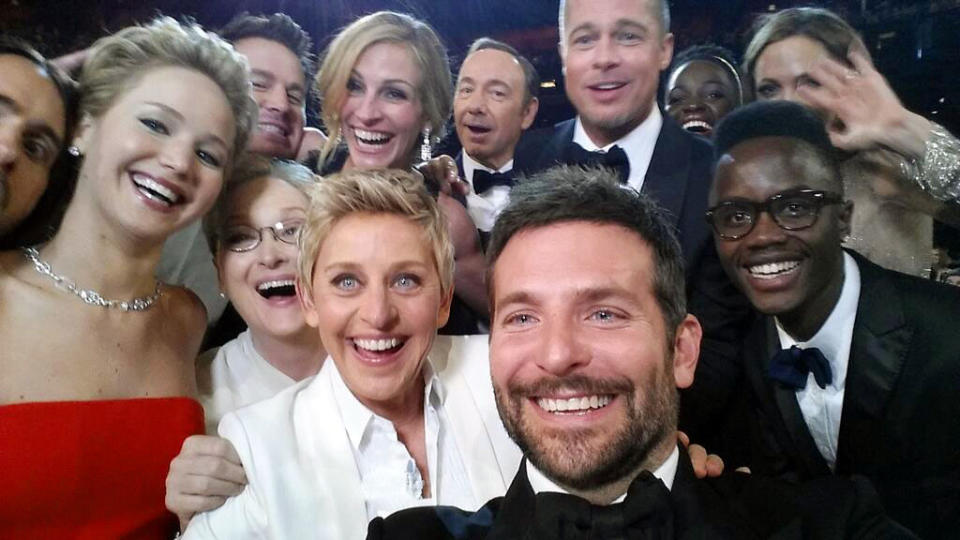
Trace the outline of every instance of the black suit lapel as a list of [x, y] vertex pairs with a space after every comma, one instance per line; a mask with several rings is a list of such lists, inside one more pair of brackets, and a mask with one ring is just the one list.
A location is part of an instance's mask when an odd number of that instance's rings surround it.
[[491, 540], [519, 540], [524, 538], [530, 526], [535, 510], [535, 495], [527, 477], [526, 468], [526, 457], [521, 462], [519, 469], [512, 482], [499, 507], [500, 509], [489, 532], [486, 537]]
[[672, 216], [672, 225], [677, 226], [679, 217], [682, 213], [692, 159], [692, 149], [685, 137], [691, 137], [671, 120], [665, 116], [647, 171], [641, 191], [650, 195]]
[[857, 463], [856, 455], [869, 456], [882, 446], [881, 425], [886, 404], [897, 383], [912, 338], [912, 330], [906, 323], [898, 291], [877, 266], [852, 252], [860, 270], [861, 290], [854, 328], [847, 374], [838, 443], [837, 472], [842, 474], [851, 470]]
[[456, 155], [455, 162], [457, 166], [458, 172], [458, 177], [466, 181], [472, 185], [471, 179], [466, 179], [463, 163], [463, 152], [462, 150]]
[[[819, 452], [802, 415], [794, 390], [784, 387], [775, 381], [770, 380], [767, 375], [769, 362], [780, 347], [773, 317], [757, 317], [747, 341], [746, 372], [755, 393], [762, 400], [772, 401], [772, 411], [778, 417], [765, 419], [772, 424], [768, 427], [776, 432], [780, 426], [784, 431], [774, 435], [786, 440], [779, 441], [782, 451], [792, 456], [794, 461], [801, 467], [804, 476], [813, 477], [831, 474], [829, 468]], [[778, 418], [782, 423], [776, 422]]]

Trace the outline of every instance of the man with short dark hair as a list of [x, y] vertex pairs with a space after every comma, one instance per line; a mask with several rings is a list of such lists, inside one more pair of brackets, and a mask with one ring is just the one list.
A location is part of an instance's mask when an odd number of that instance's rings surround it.
[[492, 306], [490, 364], [498, 412], [508, 432], [526, 456], [507, 493], [472, 513], [448, 507], [411, 509], [371, 522], [368, 538], [479, 539], [763, 538], [801, 535], [805, 538], [911, 537], [883, 516], [868, 482], [828, 478], [801, 487], [740, 474], [709, 480], [696, 480], [687, 453], [679, 451], [675, 437], [680, 389], [691, 384], [699, 353], [700, 325], [685, 309], [683, 259], [668, 222], [653, 201], [633, 190], [621, 190], [612, 172], [569, 167], [551, 170], [516, 187], [494, 229], [489, 253], [488, 288]]
[[[802, 479], [825, 476], [861, 474], [873, 481], [889, 514], [924, 538], [952, 538], [960, 527], [960, 478], [954, 458], [960, 445], [960, 431], [954, 426], [960, 410], [954, 395], [960, 386], [960, 343], [955, 322], [960, 313], [960, 290], [881, 268], [840, 245], [850, 229], [853, 204], [845, 200], [836, 155], [821, 119], [801, 105], [788, 102], [762, 102], [732, 112], [716, 130], [716, 171], [708, 213], [720, 258], [728, 274], [759, 312], [747, 337], [742, 362], [726, 368], [743, 369], [742, 409], [731, 409], [727, 422], [717, 423], [727, 444], [716, 449], [733, 465], [749, 465], [756, 474], [780, 474]], [[723, 370], [717, 365], [705, 377]]]
[[466, 199], [468, 211], [483, 236], [491, 230], [497, 215], [508, 202], [514, 167], [514, 152], [523, 132], [532, 125], [538, 110], [539, 77], [534, 67], [510, 45], [488, 38], [481, 38], [473, 43], [461, 67], [456, 86], [454, 104], [454, 122], [463, 150], [456, 159], [460, 175], [471, 187]]

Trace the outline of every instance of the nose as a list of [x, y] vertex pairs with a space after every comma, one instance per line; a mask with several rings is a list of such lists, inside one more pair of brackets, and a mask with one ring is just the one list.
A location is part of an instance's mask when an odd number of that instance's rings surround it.
[[593, 63], [595, 67], [602, 70], [606, 70], [618, 66], [621, 62], [619, 49], [614, 40], [609, 37], [601, 37], [598, 41], [594, 51]]
[[486, 98], [483, 96], [484, 92], [478, 88], [477, 90], [473, 91], [467, 99], [467, 111], [473, 114], [482, 114], [485, 112]]
[[690, 114], [698, 112], [703, 112], [706, 108], [704, 103], [698, 98], [690, 98], [683, 106], [681, 110], [685, 113]]
[[279, 84], [274, 84], [260, 93], [261, 98], [259, 105], [263, 108], [275, 112], [284, 113], [291, 109], [288, 100], [286, 89]]
[[368, 126], [377, 123], [382, 117], [382, 112], [379, 101], [374, 92], [369, 92], [358, 98], [359, 100], [358, 106], [354, 114], [361, 123]]
[[395, 323], [397, 316], [397, 310], [387, 286], [382, 285], [380, 286], [372, 286], [368, 288], [364, 296], [361, 311], [361, 319], [373, 328], [383, 330], [389, 329]]
[[20, 131], [18, 127], [14, 125], [9, 125], [5, 124], [0, 126], [0, 169], [7, 173], [11, 171], [19, 154], [21, 138]]
[[291, 246], [283, 243], [276, 239], [270, 230], [266, 229], [261, 229], [261, 241], [259, 246], [257, 246], [257, 253], [260, 264], [268, 268], [273, 269], [278, 267], [283, 263], [289, 260], [290, 255], [289, 253]]
[[786, 240], [786, 232], [775, 221], [769, 211], [763, 211], [758, 215], [753, 229], [745, 238], [749, 245], [755, 247], [763, 247], [781, 243]]
[[543, 341], [540, 350], [544, 352], [539, 357], [539, 367], [545, 371], [555, 376], [564, 376], [589, 363], [589, 351], [581, 344], [577, 326], [572, 317], [557, 317], [544, 322]]
[[160, 163], [162, 167], [174, 174], [181, 176], [185, 175], [189, 171], [193, 158], [193, 142], [183, 137], [169, 137], [165, 142], [160, 154]]

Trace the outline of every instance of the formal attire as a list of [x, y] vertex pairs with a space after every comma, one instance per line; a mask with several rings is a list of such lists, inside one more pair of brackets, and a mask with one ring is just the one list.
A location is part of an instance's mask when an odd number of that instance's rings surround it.
[[100, 539], [109, 538], [170, 539], [178, 529], [178, 520], [164, 506], [165, 482], [170, 462], [178, 453], [185, 438], [203, 431], [203, 410], [198, 402], [185, 398], [152, 398], [142, 399], [25, 403], [0, 406], [0, 469], [3, 475], [3, 488], [0, 492], [0, 538], [61, 539]]
[[[711, 232], [704, 218], [712, 175], [712, 147], [709, 141], [685, 131], [669, 117], [663, 117], [655, 104], [648, 118], [630, 133], [605, 148], [621, 147], [629, 161], [628, 184], [648, 195], [664, 209], [681, 245], [685, 264], [688, 311], [696, 316], [703, 327], [701, 359], [711, 359], [704, 363], [706, 370], [719, 365], [715, 378], [732, 375], [726, 367], [736, 362], [750, 313], [749, 303], [730, 281], [720, 264]], [[571, 164], [582, 158], [583, 148], [577, 143], [582, 142], [590, 149], [597, 149], [583, 131], [578, 119], [572, 119], [543, 130], [530, 133], [518, 147], [515, 157], [515, 172], [527, 174], [561, 163]], [[717, 406], [735, 398], [732, 390], [735, 380], [701, 389], [684, 393], [680, 427], [693, 435], [711, 429], [718, 420], [714, 413], [723, 409]]]
[[747, 337], [742, 365], [744, 378], [740, 406], [730, 409], [731, 422], [717, 424], [723, 432], [719, 446], [729, 466], [750, 465], [755, 473], [780, 475], [801, 479], [830, 475], [862, 474], [873, 482], [889, 515], [925, 538], [952, 538], [960, 528], [960, 480], [955, 457], [960, 446], [960, 403], [955, 396], [960, 386], [960, 338], [955, 325], [960, 313], [960, 290], [884, 269], [851, 252], [846, 255], [845, 281], [840, 300], [813, 339], [801, 344], [819, 347], [832, 365], [833, 381], [822, 388], [811, 378], [804, 389], [791, 388], [768, 376], [769, 365], [778, 350], [795, 343], [771, 317], [757, 316]]
[[279, 370], [263, 358], [254, 348], [250, 330], [245, 330], [236, 338], [218, 348], [209, 350], [198, 358], [197, 365], [200, 399], [204, 409], [206, 419], [207, 433], [216, 433], [217, 426], [225, 414], [259, 401], [272, 397], [281, 391], [293, 385], [296, 381]]
[[492, 229], [497, 216], [509, 202], [509, 194], [512, 184], [514, 160], [509, 161], [498, 169], [494, 170], [479, 163], [465, 152], [461, 151], [455, 159], [460, 177], [470, 185], [470, 191], [466, 197], [468, 213], [480, 232], [489, 234]]
[[368, 530], [368, 540], [393, 539], [519, 540], [524, 539], [552, 540], [657, 539], [682, 538], [686, 539], [817, 538], [914, 538], [911, 534], [884, 516], [869, 483], [860, 479], [850, 480], [827, 478], [802, 486], [737, 474], [706, 480], [696, 480], [687, 454], [675, 450], [671, 458], [653, 473], [643, 472], [630, 485], [625, 495], [610, 505], [598, 506], [549, 486], [538, 488], [545, 481], [536, 479], [542, 475], [527, 463], [521, 466], [506, 495], [492, 500], [475, 512], [448, 507], [408, 509], [384, 519], [373, 519]]
[[425, 401], [425, 421], [432, 499], [420, 499], [417, 487], [424, 483], [389, 423], [366, 410], [345, 387], [333, 360], [327, 360], [317, 377], [297, 384], [272, 398], [226, 415], [220, 424], [220, 434], [232, 442], [240, 456], [249, 483], [241, 494], [228, 500], [221, 508], [193, 517], [185, 538], [317, 538], [342, 539], [363, 538], [369, 518], [412, 504], [459, 504], [476, 509], [489, 499], [503, 494], [521, 459], [519, 448], [508, 438], [497, 413], [490, 379], [486, 336], [460, 337], [438, 336], [429, 355]]

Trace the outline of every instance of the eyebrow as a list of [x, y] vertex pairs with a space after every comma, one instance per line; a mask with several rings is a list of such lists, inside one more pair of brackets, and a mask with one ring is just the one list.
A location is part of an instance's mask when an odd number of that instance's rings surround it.
[[[389, 84], [401, 84], [409, 87], [412, 89], [416, 89], [415, 85], [403, 79], [387, 79], [382, 82], [381, 86]], [[359, 79], [363, 82], [365, 82], [364, 77], [358, 72], [355, 70], [351, 70], [351, 75]]]
[[[29, 119], [27, 125], [33, 130], [37, 132], [42, 136], [48, 138], [53, 145], [59, 149], [63, 143], [62, 137], [45, 121], [38, 119]], [[11, 109], [16, 115], [23, 115], [23, 109], [18, 102], [7, 96], [0, 94], [0, 106]]]
[[[154, 106], [177, 118], [181, 122], [185, 121], [185, 116], [175, 109], [165, 104], [152, 101], [146, 101], [145, 104]], [[226, 151], [230, 147], [218, 136], [212, 133], [208, 133], [204, 135], [206, 139], [218, 144], [222, 146]]]
[[[600, 301], [614, 297], [631, 298], [631, 291], [617, 286], [605, 286], [601, 286], [580, 288], [575, 291], [574, 297], [574, 301], [580, 303], [588, 303]], [[520, 290], [508, 294], [501, 299], [495, 301], [498, 306], [514, 304], [538, 304], [538, 297], [528, 291]]]
[[[259, 76], [270, 80], [271, 81], [275, 81], [277, 78], [274, 73], [265, 70], [259, 69], [251, 69], [251, 74]], [[296, 82], [289, 84], [284, 87], [289, 90], [291, 89], [295, 89], [303, 91], [306, 88], [304, 84]]]

